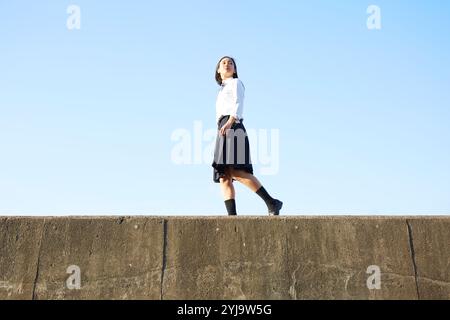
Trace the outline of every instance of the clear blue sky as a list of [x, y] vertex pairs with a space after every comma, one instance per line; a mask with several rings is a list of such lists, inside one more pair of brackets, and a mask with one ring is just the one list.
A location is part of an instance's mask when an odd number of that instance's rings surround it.
[[[174, 131], [184, 128], [194, 134], [194, 121], [200, 121], [204, 130], [215, 128], [215, 100], [218, 87], [213, 80], [215, 63], [223, 55], [235, 56], [240, 77], [246, 88], [244, 116], [247, 129], [276, 129], [279, 133], [279, 171], [273, 175], [261, 175], [262, 164], [254, 164], [255, 174], [271, 194], [284, 202], [283, 215], [347, 214], [388, 215], [395, 214], [450, 214], [450, 3], [442, 1], [251, 1], [247, 0], [215, 1], [57, 1], [0, 1], [0, 215], [226, 215], [219, 184], [213, 183], [210, 163], [176, 165], [172, 160], [171, 153], [176, 143], [170, 139]], [[236, 184], [238, 214], [267, 214], [266, 206], [258, 196], [242, 185]], [[67, 7], [73, 3], [81, 8], [81, 30], [70, 30], [66, 27]], [[373, 3], [381, 8], [381, 30], [368, 30], [366, 8]], [[210, 144], [204, 140], [202, 148]]]

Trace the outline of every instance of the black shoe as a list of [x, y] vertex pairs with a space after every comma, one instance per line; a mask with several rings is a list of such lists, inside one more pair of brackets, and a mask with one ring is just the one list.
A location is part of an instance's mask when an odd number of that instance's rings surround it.
[[277, 199], [275, 199], [272, 205], [272, 208], [269, 209], [269, 215], [279, 215], [279, 211], [280, 211], [283, 205], [283, 202]]

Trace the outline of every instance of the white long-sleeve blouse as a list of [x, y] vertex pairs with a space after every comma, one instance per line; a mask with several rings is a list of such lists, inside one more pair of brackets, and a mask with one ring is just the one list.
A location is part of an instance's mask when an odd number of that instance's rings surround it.
[[234, 117], [239, 121], [239, 120], [243, 119], [243, 115], [244, 99], [245, 88], [241, 80], [237, 78], [229, 78], [222, 81], [222, 84], [217, 96], [216, 105], [216, 123], [222, 115], [230, 115]]

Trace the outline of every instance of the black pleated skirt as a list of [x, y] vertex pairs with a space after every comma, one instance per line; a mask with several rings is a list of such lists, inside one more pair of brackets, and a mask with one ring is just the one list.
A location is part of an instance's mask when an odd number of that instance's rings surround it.
[[225, 170], [228, 166], [238, 170], [243, 170], [249, 173], [253, 174], [253, 168], [251, 160], [249, 142], [246, 130], [241, 119], [239, 123], [235, 122], [225, 136], [220, 135], [219, 129], [226, 123], [230, 116], [226, 115], [221, 117], [218, 122], [218, 127], [214, 155], [214, 159], [212, 164], [213, 170], [213, 180], [215, 183], [219, 183], [221, 177], [225, 176]]

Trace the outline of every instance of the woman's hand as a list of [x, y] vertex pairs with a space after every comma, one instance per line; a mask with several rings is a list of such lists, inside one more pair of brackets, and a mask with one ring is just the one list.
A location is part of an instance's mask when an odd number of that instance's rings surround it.
[[227, 130], [231, 128], [234, 122], [234, 118], [230, 118], [222, 127], [220, 130], [220, 134], [225, 137]]

